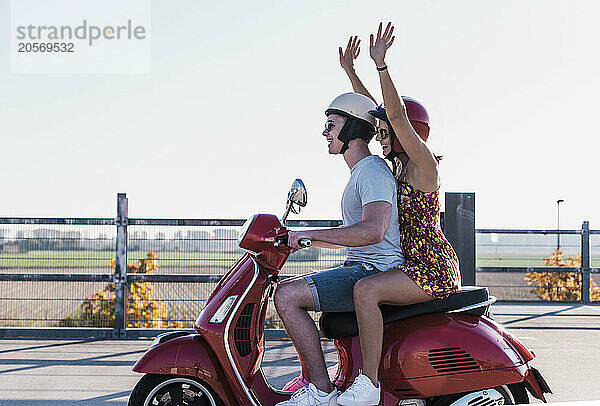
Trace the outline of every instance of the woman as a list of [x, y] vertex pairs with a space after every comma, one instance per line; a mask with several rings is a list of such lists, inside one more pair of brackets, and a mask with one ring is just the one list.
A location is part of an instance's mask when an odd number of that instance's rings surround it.
[[[380, 392], [378, 381], [378, 372], [383, 336], [383, 322], [378, 305], [383, 303], [401, 305], [413, 304], [444, 297], [460, 289], [460, 276], [456, 254], [442, 233], [439, 223], [439, 193], [438, 162], [440, 158], [433, 155], [424, 142], [429, 136], [428, 116], [424, 106], [412, 99], [398, 96], [385, 64], [385, 54], [393, 41], [393, 28], [389, 23], [383, 35], [381, 24], [375, 41], [371, 35], [371, 54], [379, 73], [386, 109], [380, 107], [371, 113], [381, 121], [376, 139], [382, 144], [383, 154], [393, 163], [393, 171], [399, 182], [399, 220], [401, 231], [401, 241], [406, 263], [396, 268], [361, 279], [354, 287], [354, 300], [358, 320], [364, 372], [356, 378], [355, 383], [338, 398], [338, 404], [353, 404], [358, 401], [378, 404]], [[355, 92], [363, 94], [376, 102], [358, 77], [353, 66], [353, 61], [360, 53], [358, 37], [351, 37], [344, 52], [340, 46], [339, 52], [341, 65], [349, 77]], [[302, 374], [284, 386], [285, 390], [295, 390], [308, 384]], [[335, 374], [335, 366], [329, 370]]]
[[[380, 23], [376, 39], [371, 33], [370, 40], [370, 53], [379, 74], [385, 108], [381, 107], [371, 113], [380, 119], [381, 125], [376, 139], [381, 143], [384, 153], [394, 164], [394, 172], [399, 182], [398, 203], [402, 247], [406, 263], [395, 268], [362, 279], [355, 285], [353, 293], [359, 328], [360, 341], [363, 358], [363, 371], [354, 382], [338, 399], [339, 405], [352, 405], [358, 402], [366, 404], [378, 404], [380, 399], [378, 372], [383, 340], [383, 323], [379, 304], [408, 305], [445, 297], [460, 289], [460, 276], [456, 254], [444, 236], [439, 224], [439, 197], [438, 158], [431, 152], [425, 143], [429, 133], [428, 119], [414, 117], [423, 114], [424, 108], [413, 99], [399, 97], [389, 74], [385, 60], [386, 52], [394, 41], [393, 28], [389, 22], [384, 32]], [[356, 37], [350, 39], [345, 52], [340, 49], [340, 61], [351, 81], [355, 90], [373, 99], [353, 70], [353, 59], [358, 56], [360, 41]], [[394, 147], [395, 140], [400, 143]]]

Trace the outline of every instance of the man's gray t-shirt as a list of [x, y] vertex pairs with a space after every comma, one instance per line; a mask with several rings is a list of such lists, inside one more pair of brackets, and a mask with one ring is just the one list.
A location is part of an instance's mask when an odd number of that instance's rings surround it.
[[362, 221], [362, 209], [366, 204], [377, 201], [384, 201], [392, 204], [391, 219], [383, 240], [376, 244], [365, 246], [347, 248], [347, 260], [365, 262], [370, 264], [382, 271], [392, 268], [405, 262], [402, 253], [400, 243], [400, 233], [398, 221], [397, 190], [397, 182], [384, 160], [375, 155], [369, 155], [358, 162], [351, 169], [351, 175], [342, 197], [342, 217], [344, 226], [349, 226]]

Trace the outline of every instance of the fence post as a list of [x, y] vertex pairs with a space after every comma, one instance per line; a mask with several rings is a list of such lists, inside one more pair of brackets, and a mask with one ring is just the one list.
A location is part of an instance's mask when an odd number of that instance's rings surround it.
[[462, 285], [476, 285], [475, 262], [475, 193], [454, 193], [446, 192], [445, 199], [444, 234], [453, 247], [459, 259]]
[[117, 227], [116, 246], [116, 264], [113, 279], [115, 286], [115, 298], [114, 317], [113, 338], [124, 338], [126, 335], [126, 298], [127, 276], [127, 227], [128, 221], [127, 198], [125, 193], [118, 193], [117, 198], [117, 216], [114, 221]]
[[589, 221], [584, 221], [582, 225], [581, 250], [581, 269], [580, 269], [582, 276], [582, 291], [581, 293], [582, 301], [585, 305], [590, 303], [590, 244]]

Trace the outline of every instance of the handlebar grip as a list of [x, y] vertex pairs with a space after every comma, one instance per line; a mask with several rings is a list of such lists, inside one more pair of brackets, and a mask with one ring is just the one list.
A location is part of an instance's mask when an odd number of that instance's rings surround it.
[[298, 241], [298, 245], [299, 245], [304, 248], [310, 247], [312, 245], [312, 241], [311, 240], [307, 238], [303, 238]]

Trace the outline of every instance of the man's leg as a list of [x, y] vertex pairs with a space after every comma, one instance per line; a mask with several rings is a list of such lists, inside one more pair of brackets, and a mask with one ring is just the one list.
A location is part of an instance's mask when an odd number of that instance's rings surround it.
[[277, 288], [274, 295], [274, 304], [287, 332], [304, 364], [309, 371], [310, 381], [321, 391], [329, 393], [334, 389], [329, 378], [320, 341], [320, 336], [314, 321], [307, 312], [316, 309], [310, 287], [303, 277], [282, 282]]

